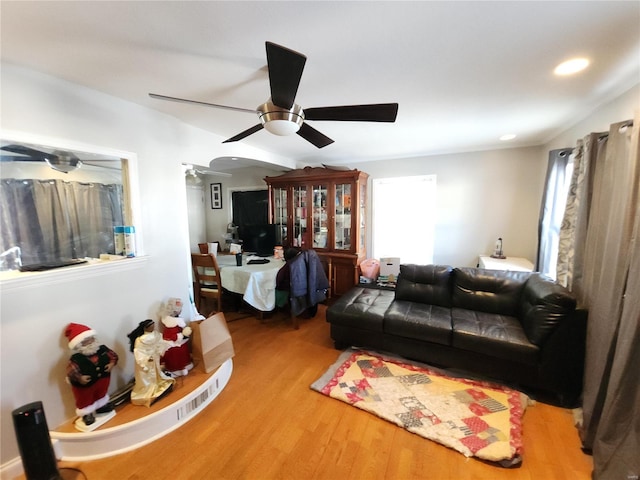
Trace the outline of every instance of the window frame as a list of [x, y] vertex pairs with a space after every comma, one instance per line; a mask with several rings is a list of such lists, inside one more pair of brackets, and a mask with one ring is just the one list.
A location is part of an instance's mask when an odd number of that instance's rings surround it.
[[[138, 176], [138, 161], [136, 153], [83, 143], [71, 140], [45, 136], [14, 130], [0, 129], [0, 138], [4, 141], [15, 143], [25, 143], [45, 146], [52, 149], [69, 150], [108, 157], [119, 158], [122, 166], [123, 206], [123, 217], [126, 225], [135, 225], [136, 256], [141, 257], [145, 256], [141, 217], [141, 207]], [[107, 263], [97, 261], [67, 269], [63, 268], [41, 272], [24, 272], [14, 271], [0, 272], [0, 281], [3, 289], [9, 286], [8, 282], [19, 286], [27, 282], [28, 286], [34, 284], [29, 279], [44, 275], [57, 281], [64, 277], [69, 276], [78, 276], [79, 269], [86, 269], [93, 266], [97, 263]], [[110, 262], [116, 268], [123, 263], [129, 263], [130, 259], [126, 262]], [[79, 275], [83, 276], [96, 269], [90, 268]], [[142, 262], [133, 262], [129, 267]]]

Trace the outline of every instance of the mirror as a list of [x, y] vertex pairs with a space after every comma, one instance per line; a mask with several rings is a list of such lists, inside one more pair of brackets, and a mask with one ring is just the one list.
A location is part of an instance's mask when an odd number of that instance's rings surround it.
[[0, 140], [0, 270], [15, 270], [29, 266], [52, 265], [78, 259], [100, 258], [100, 254], [115, 254], [114, 226], [133, 225], [128, 189], [128, 159], [113, 153], [51, 142], [13, 138], [3, 134]]

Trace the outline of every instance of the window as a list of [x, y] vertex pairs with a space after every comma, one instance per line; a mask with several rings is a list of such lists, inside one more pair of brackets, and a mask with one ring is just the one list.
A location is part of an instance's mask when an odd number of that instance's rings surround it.
[[574, 165], [573, 156], [570, 148], [550, 151], [550, 160], [547, 175], [539, 228], [539, 249], [537, 270], [555, 280], [557, 275], [557, 264], [559, 248], [560, 232], [566, 206]]
[[75, 258], [98, 258], [101, 253], [115, 253], [113, 226], [134, 225], [130, 197], [128, 175], [131, 159], [122, 157], [115, 152], [96, 153], [85, 149], [19, 135], [15, 137], [3, 134], [0, 143], [1, 176], [0, 187], [0, 270], [15, 270], [21, 265]]
[[436, 213], [436, 175], [373, 179], [373, 189], [372, 242], [374, 258], [399, 257], [402, 263], [427, 264], [433, 263], [434, 236]]

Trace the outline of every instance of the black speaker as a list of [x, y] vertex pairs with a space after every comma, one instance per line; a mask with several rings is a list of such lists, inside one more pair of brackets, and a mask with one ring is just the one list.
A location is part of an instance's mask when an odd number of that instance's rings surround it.
[[42, 402], [38, 401], [20, 407], [12, 412], [14, 427], [16, 434], [19, 450], [27, 480], [61, 480], [50, 437]]

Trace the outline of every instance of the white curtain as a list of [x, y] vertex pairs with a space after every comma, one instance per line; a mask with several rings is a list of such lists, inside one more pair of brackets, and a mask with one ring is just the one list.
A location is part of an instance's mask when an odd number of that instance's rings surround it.
[[3, 179], [0, 183], [0, 252], [6, 252], [19, 246], [22, 264], [38, 263], [71, 258], [98, 257], [102, 253], [114, 253], [113, 226], [123, 225], [122, 199], [123, 193], [122, 186], [117, 184], [109, 184], [70, 182], [59, 180]]
[[545, 184], [545, 190], [542, 201], [539, 224], [538, 253], [536, 270], [555, 279], [558, 253], [560, 231], [565, 208], [573, 163], [571, 157], [571, 147], [549, 151], [549, 160]]
[[[591, 134], [582, 141], [584, 166], [573, 176], [576, 181], [572, 187], [578, 194], [578, 201], [566, 210], [563, 229], [574, 229], [560, 233], [566, 241], [561, 249], [559, 263], [566, 262], [568, 284], [578, 296], [579, 302], [589, 310], [583, 398], [583, 423], [580, 434], [584, 447], [594, 452], [594, 480], [637, 478], [640, 473], [640, 297], [640, 166], [639, 136], [640, 116], [634, 120], [612, 124], [608, 134]], [[566, 248], [574, 250], [567, 254]]]

